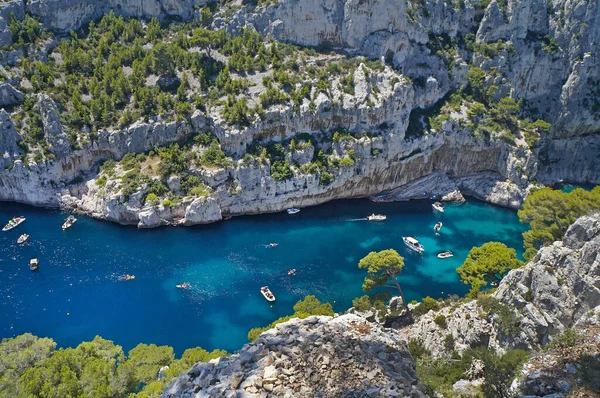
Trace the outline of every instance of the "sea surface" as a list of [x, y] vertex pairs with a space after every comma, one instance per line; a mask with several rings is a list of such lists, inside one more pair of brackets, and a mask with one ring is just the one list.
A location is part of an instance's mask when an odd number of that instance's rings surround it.
[[[234, 351], [247, 342], [247, 331], [253, 327], [265, 326], [277, 318], [292, 313], [293, 303], [307, 295], [314, 295], [323, 302], [331, 302], [336, 312], [348, 309], [353, 298], [362, 295], [361, 286], [364, 272], [357, 267], [359, 260], [370, 252], [393, 248], [405, 257], [405, 267], [399, 280], [409, 301], [427, 296], [446, 297], [450, 294], [464, 295], [469, 287], [460, 282], [455, 270], [463, 262], [471, 248], [489, 241], [500, 241], [522, 253], [522, 233], [527, 226], [519, 223], [516, 212], [472, 200], [464, 204], [446, 205], [445, 214], [433, 213], [430, 200], [396, 203], [375, 203], [362, 199], [337, 201], [303, 210], [294, 216], [285, 213], [240, 217], [210, 225], [143, 230], [80, 216], [72, 228], [62, 232], [61, 225], [67, 213], [0, 201], [0, 221], [2, 225], [13, 216], [23, 215], [28, 219], [14, 230], [0, 233], [0, 337], [10, 337], [26, 332], [53, 339], [61, 346], [75, 346], [98, 335], [114, 341], [127, 351], [142, 342], [173, 346], [178, 356], [187, 348], [198, 346], [211, 350], [217, 348]], [[401, 236], [416, 236], [426, 248], [423, 255], [414, 254], [404, 247]], [[278, 300], [269, 304], [258, 291], [267, 284]], [[369, 222], [365, 218], [373, 212], [388, 215], [385, 222]], [[41, 261], [38, 273], [29, 271], [29, 260], [36, 257]], [[440, 260], [435, 256], [444, 249], [454, 251], [454, 258]], [[15, 241], [24, 232], [31, 236], [25, 244], [19, 246]], [[433, 226], [438, 220], [444, 223], [439, 237], [434, 234]], [[175, 284], [189, 282], [192, 287], [188, 290], [176, 289]], [[123, 274], [135, 274], [135, 280], [119, 280]], [[291, 268], [297, 269], [296, 276], [287, 276]], [[278, 247], [269, 247], [269, 242], [278, 242]]]

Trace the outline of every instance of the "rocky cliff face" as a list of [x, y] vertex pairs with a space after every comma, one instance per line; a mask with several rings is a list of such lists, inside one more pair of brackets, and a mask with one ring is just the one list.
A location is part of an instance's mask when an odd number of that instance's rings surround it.
[[337, 317], [310, 317], [306, 319], [294, 319], [279, 325], [262, 335], [253, 343], [247, 345], [234, 355], [194, 365], [187, 373], [179, 377], [163, 394], [162, 398], [189, 397], [258, 397], [262, 396], [279, 397], [297, 397], [301, 396], [322, 397], [425, 397], [422, 387], [417, 384], [415, 366], [405, 343], [398, 339], [398, 333], [392, 330], [384, 330], [378, 325], [370, 323], [357, 316], [349, 314]]
[[[406, 339], [418, 338], [436, 356], [448, 355], [444, 342], [449, 334], [454, 338], [454, 349], [460, 352], [467, 348], [486, 346], [500, 351], [516, 348], [533, 350], [545, 345], [555, 336], [572, 327], [592, 310], [600, 309], [600, 214], [583, 217], [570, 227], [564, 239], [540, 250], [534, 259], [524, 267], [509, 272], [499, 285], [492, 297], [507, 305], [514, 317], [515, 330], [508, 333], [500, 323], [497, 314], [486, 314], [476, 301], [426, 314], [414, 324], [401, 331]], [[447, 317], [448, 330], [443, 330], [433, 321], [434, 317], [441, 314]]]
[[[157, 118], [122, 129], [100, 130], [97, 139], [71, 141], [62, 129], [51, 99], [39, 99], [46, 140], [55, 158], [40, 163], [24, 157], [17, 144], [20, 140], [9, 113], [3, 113], [0, 131], [0, 200], [13, 200], [41, 205], [63, 206], [101, 218], [147, 227], [173, 223], [173, 218], [182, 217], [185, 225], [216, 221], [227, 215], [280, 211], [291, 206], [308, 206], [339, 198], [367, 196], [394, 189], [428, 176], [443, 174], [443, 178], [428, 178], [428, 191], [446, 193], [459, 191], [502, 206], [519, 207], [533, 181], [549, 184], [563, 180], [578, 183], [600, 183], [600, 102], [600, 60], [592, 50], [600, 35], [598, 2], [526, 1], [490, 2], [486, 9], [473, 0], [451, 4], [442, 0], [414, 2], [380, 0], [332, 2], [328, 0], [286, 0], [262, 7], [246, 6], [216, 14], [211, 27], [238, 34], [245, 25], [280, 40], [308, 46], [328, 46], [350, 54], [362, 54], [387, 62], [384, 70], [374, 71], [362, 65], [354, 72], [354, 94], [344, 93], [337, 87], [338, 77], [329, 94], [315, 92], [297, 108], [287, 105], [270, 106], [263, 117], [247, 127], [231, 126], [223, 120], [220, 109], [211, 108], [205, 113], [195, 112], [190, 121], [166, 123]], [[99, 164], [104, 160], [174, 142], [206, 130], [215, 135], [232, 162], [228, 167], [193, 170], [213, 192], [206, 198], [188, 197], [173, 206], [146, 205], [143, 190], [126, 199], [120, 192], [120, 185], [111, 181], [105, 186], [96, 185]], [[511, 145], [497, 136], [485, 137], [475, 134], [466, 107], [453, 111], [441, 127], [420, 137], [407, 137], [411, 116], [423, 109], [443, 102], [452, 92], [466, 85], [469, 66], [485, 70], [484, 87], [497, 99], [507, 96], [524, 99], [528, 112], [550, 121], [553, 126], [534, 146], [528, 146], [521, 138]], [[57, 32], [77, 28], [109, 11], [128, 16], [191, 19], [201, 1], [178, 1], [76, 2], [60, 0], [42, 0], [25, 3], [16, 0], [0, 6], [0, 29], [12, 13], [21, 19], [26, 11], [41, 17], [44, 26]], [[319, 174], [295, 171], [293, 178], [277, 182], [271, 175], [271, 163], [240, 160], [252, 142], [280, 142], [305, 133], [322, 138], [339, 127], [365, 137], [323, 146], [339, 160], [353, 153], [355, 165], [336, 169], [334, 183], [322, 184]], [[301, 165], [311, 162], [315, 149], [306, 148], [289, 155], [288, 162]], [[20, 92], [7, 83], [2, 86], [2, 97], [12, 105], [21, 101]], [[398, 199], [421, 197], [423, 190], [412, 187], [397, 194]], [[418, 118], [413, 125], [427, 120]]]

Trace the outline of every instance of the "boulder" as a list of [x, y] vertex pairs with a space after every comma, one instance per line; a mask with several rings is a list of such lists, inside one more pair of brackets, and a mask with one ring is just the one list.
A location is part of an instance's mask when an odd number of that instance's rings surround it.
[[18, 90], [14, 88], [11, 84], [7, 83], [0, 83], [0, 107], [8, 107], [17, 105], [21, 103], [24, 99], [24, 95]]

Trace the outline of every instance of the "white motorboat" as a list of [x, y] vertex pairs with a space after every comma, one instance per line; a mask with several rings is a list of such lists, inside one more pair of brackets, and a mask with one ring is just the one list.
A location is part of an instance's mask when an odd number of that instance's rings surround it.
[[381, 221], [386, 220], [387, 217], [384, 215], [378, 214], [374, 214], [374, 213], [368, 217], [368, 220], [371, 221]]
[[450, 251], [446, 251], [438, 254], [437, 257], [441, 259], [445, 259], [448, 258], [453, 257], [453, 253]]
[[183, 289], [188, 289], [192, 286], [188, 283], [182, 283], [175, 286], [178, 288]]
[[291, 276], [295, 275], [296, 273], [296, 269], [291, 269], [288, 271], [288, 275]]
[[36, 258], [34, 258], [30, 260], [30, 270], [33, 271], [37, 271], [39, 267], [39, 260]]
[[433, 210], [442, 213], [444, 213], [444, 208], [441, 202], [436, 202], [432, 204], [432, 206]]
[[289, 208], [291, 209], [287, 209], [287, 213], [290, 215], [296, 214], [300, 212], [300, 209], [294, 208]]
[[20, 244], [25, 242], [28, 239], [29, 235], [25, 234], [23, 234], [18, 238], [17, 243], [19, 243]]
[[277, 247], [278, 245], [278, 243], [272, 242], [267, 246], [272, 247]]
[[424, 249], [422, 245], [418, 242], [418, 240], [412, 237], [402, 237], [403, 240], [405, 245], [410, 249], [418, 253], [420, 253], [424, 252]]
[[71, 227], [77, 220], [73, 215], [70, 215], [64, 222], [62, 226], [62, 229], [65, 230]]
[[443, 223], [441, 222], [437, 222], [434, 227], [434, 232], [439, 232], [443, 225]]
[[266, 300], [270, 302], [274, 302], [275, 301], [275, 297], [268, 287], [269, 286], [265, 286], [260, 288], [261, 293], [265, 298]]
[[13, 219], [9, 220], [7, 224], [3, 227], [2, 231], [7, 231], [12, 229], [16, 227], [26, 220], [26, 218], [22, 216], [18, 217], [14, 217]]

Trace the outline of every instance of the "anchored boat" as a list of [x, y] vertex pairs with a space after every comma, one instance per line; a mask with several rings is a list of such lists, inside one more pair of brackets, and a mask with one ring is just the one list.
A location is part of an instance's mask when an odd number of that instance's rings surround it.
[[432, 206], [433, 210], [442, 213], [444, 213], [444, 208], [441, 202], [436, 202], [432, 204]]
[[291, 276], [295, 275], [296, 273], [296, 269], [291, 269], [288, 271], [288, 275]]
[[424, 252], [424, 248], [418, 241], [418, 240], [412, 237], [402, 237], [403, 240], [405, 245], [410, 249], [418, 253], [422, 253]]
[[289, 208], [291, 209], [287, 209], [287, 213], [290, 215], [296, 214], [300, 212], [300, 209], [294, 208]]
[[368, 220], [371, 221], [381, 221], [386, 220], [387, 217], [384, 215], [378, 214], [374, 214], [374, 213], [368, 217]]
[[453, 257], [453, 253], [450, 251], [446, 251], [438, 254], [437, 257], [441, 259], [445, 259], [448, 258]]
[[62, 229], [65, 230], [71, 227], [77, 220], [73, 215], [69, 215], [65, 220], [62, 226]]
[[12, 229], [16, 227], [26, 220], [26, 218], [22, 216], [18, 217], [14, 217], [13, 219], [9, 220], [7, 224], [3, 227], [2, 231], [7, 231]]
[[19, 243], [20, 244], [25, 242], [28, 239], [29, 235], [25, 234], [23, 234], [18, 238], [17, 243]]
[[30, 264], [29, 266], [31, 271], [37, 271], [39, 268], [39, 260], [36, 258], [34, 258], [30, 260]]
[[270, 302], [274, 302], [275, 301], [275, 297], [268, 287], [269, 286], [265, 286], [260, 288], [261, 293], [265, 298], [266, 300]]
[[434, 232], [439, 232], [443, 225], [443, 223], [441, 222], [437, 222], [434, 227]]

